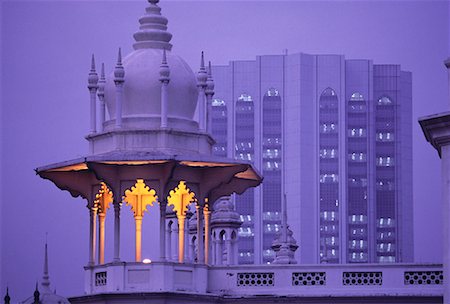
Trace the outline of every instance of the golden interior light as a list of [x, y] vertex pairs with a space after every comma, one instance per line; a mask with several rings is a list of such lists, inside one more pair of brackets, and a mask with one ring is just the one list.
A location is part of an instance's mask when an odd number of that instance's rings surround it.
[[74, 171], [78, 171], [87, 170], [88, 168], [86, 164], [84, 163], [78, 163], [80, 164], [75, 164], [63, 167], [47, 170], [49, 172], [61, 172]]
[[234, 166], [235, 164], [226, 163], [210, 162], [203, 162], [197, 161], [199, 162], [193, 161], [181, 161], [180, 164], [192, 167], [225, 167]]
[[169, 161], [163, 160], [148, 160], [138, 161], [134, 160], [136, 161], [106, 161], [102, 162], [103, 164], [116, 165], [140, 165], [155, 164], [159, 164], [166, 163]]

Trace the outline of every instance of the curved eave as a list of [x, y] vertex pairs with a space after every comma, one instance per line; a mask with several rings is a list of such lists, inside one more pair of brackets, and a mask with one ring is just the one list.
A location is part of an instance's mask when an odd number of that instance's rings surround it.
[[93, 169], [99, 166], [104, 166], [124, 169], [124, 167], [134, 167], [138, 166], [152, 168], [155, 166], [165, 165], [172, 166], [177, 170], [183, 171], [188, 170], [216, 170], [222, 168], [226, 171], [230, 169], [235, 172], [231, 176], [212, 188], [209, 193], [210, 201], [214, 201], [221, 196], [228, 195], [234, 193], [241, 194], [248, 188], [258, 186], [262, 181], [262, 177], [254, 167], [249, 163], [241, 161], [213, 156], [193, 155], [186, 156], [182, 155], [157, 155], [150, 152], [115, 152], [101, 155], [95, 155], [63, 162], [47, 165], [36, 169], [36, 174], [45, 179], [52, 181], [59, 189], [69, 191], [72, 196], [76, 197], [80, 196], [88, 200], [92, 197], [93, 185], [98, 185], [104, 180], [97, 170]]

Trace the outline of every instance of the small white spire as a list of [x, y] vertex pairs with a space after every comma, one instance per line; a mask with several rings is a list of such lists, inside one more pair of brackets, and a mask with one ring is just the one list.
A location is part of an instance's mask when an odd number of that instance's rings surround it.
[[44, 265], [43, 276], [41, 284], [43, 288], [43, 292], [46, 292], [51, 293], [50, 288], [50, 284], [48, 266], [48, 250], [47, 237], [47, 233], [46, 235], [45, 251], [44, 260]]
[[208, 97], [212, 97], [214, 94], [214, 90], [215, 86], [214, 81], [212, 75], [211, 61], [209, 61], [208, 66], [207, 79], [206, 84], [206, 88], [205, 93]]
[[101, 73], [100, 78], [98, 84], [98, 95], [104, 95], [105, 84], [106, 82], [105, 71], [105, 67], [103, 62], [101, 68]]
[[122, 63], [122, 59], [121, 48], [119, 48], [118, 55], [118, 57], [114, 72], [114, 76], [115, 76], [114, 80], [116, 84], [125, 82], [124, 81], [125, 73]]
[[164, 49], [163, 52], [163, 56], [162, 61], [159, 72], [160, 74], [160, 78], [159, 80], [163, 83], [168, 83], [170, 80], [170, 69], [168, 65], [167, 60], [166, 49]]
[[96, 71], [94, 54], [92, 54], [91, 61], [91, 69], [88, 76], [88, 86], [89, 90], [93, 89], [97, 89], [98, 79], [98, 75]]
[[204, 62], [204, 53], [202, 50], [201, 55], [200, 69], [197, 75], [198, 85], [199, 87], [203, 88], [207, 87], [206, 86], [207, 77], [208, 77]]

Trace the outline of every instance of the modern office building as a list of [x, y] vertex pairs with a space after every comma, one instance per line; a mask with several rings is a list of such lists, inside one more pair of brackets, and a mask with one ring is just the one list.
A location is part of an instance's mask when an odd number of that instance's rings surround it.
[[228, 66], [213, 66], [216, 92], [213, 103], [213, 136], [218, 141], [213, 152], [217, 155], [252, 161], [264, 176], [263, 185], [235, 197], [235, 205], [243, 223], [240, 229], [239, 263], [267, 263], [273, 260], [274, 254], [270, 247], [275, 235], [280, 229], [282, 199], [287, 198], [289, 224], [300, 246], [296, 258], [301, 263], [374, 263], [409, 262], [413, 261], [412, 204], [412, 103], [411, 73], [402, 71], [399, 65], [378, 65], [369, 60], [349, 60], [341, 55], [313, 55], [299, 53], [294, 54], [259, 56], [254, 61], [232, 61]]

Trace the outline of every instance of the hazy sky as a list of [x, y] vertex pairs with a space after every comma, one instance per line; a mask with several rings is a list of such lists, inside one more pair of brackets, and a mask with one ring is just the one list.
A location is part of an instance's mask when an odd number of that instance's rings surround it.
[[[89, 151], [85, 139], [89, 126], [89, 95], [86, 87], [91, 53], [95, 52], [98, 62], [104, 61], [109, 73], [114, 65], [118, 47], [122, 47], [124, 55], [132, 50], [132, 35], [138, 28], [137, 18], [143, 14], [147, 1], [3, 1], [1, 9], [1, 87], [1, 198], [1, 297], [7, 282], [14, 300], [22, 300], [33, 294], [35, 280], [41, 278], [45, 232], [49, 233], [51, 283], [61, 295], [82, 294], [84, 274], [82, 266], [88, 262], [88, 213], [85, 202], [57, 189], [53, 184], [35, 176], [33, 169], [45, 164], [85, 155]], [[344, 54], [349, 59], [371, 59], [376, 63], [396, 63], [413, 73], [413, 109], [415, 257], [417, 262], [441, 262], [440, 164], [437, 154], [425, 140], [416, 121], [418, 117], [448, 110], [447, 72], [442, 61], [449, 56], [449, 16], [448, 1], [419, 1], [313, 1], [162, 1], [163, 14], [169, 18], [169, 29], [173, 36], [174, 52], [184, 57], [194, 70], [198, 70], [199, 56], [202, 49], [214, 64], [226, 64], [229, 60], [254, 59], [256, 55], [281, 54], [284, 48], [291, 53]]]

